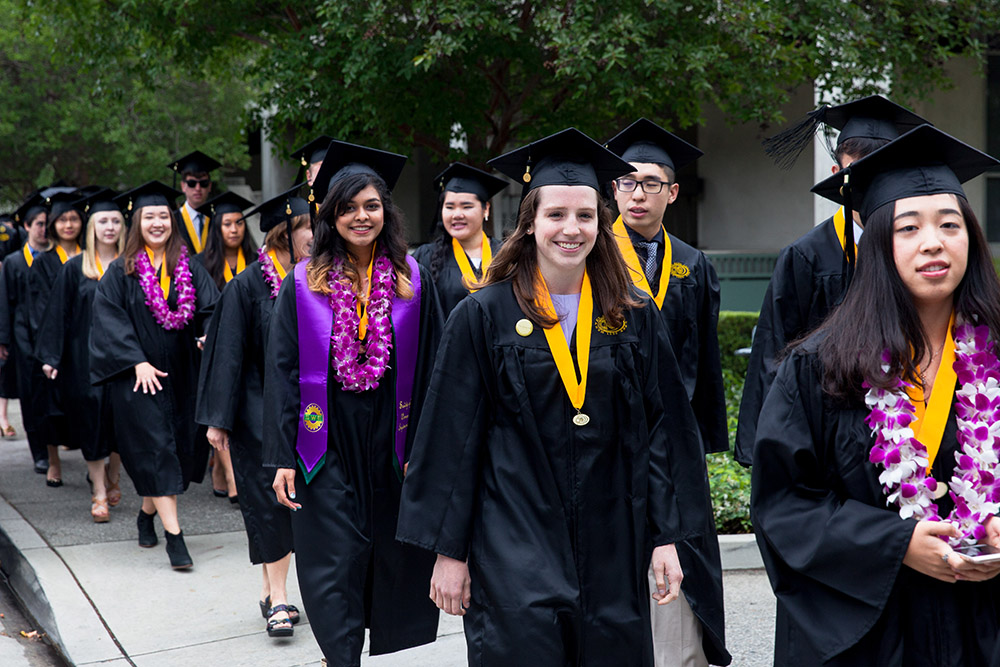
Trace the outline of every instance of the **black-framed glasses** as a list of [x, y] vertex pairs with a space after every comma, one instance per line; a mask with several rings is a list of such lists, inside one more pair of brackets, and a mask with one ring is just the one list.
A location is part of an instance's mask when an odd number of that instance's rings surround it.
[[207, 189], [211, 183], [211, 179], [187, 179], [183, 182], [190, 188], [194, 188], [199, 185], [202, 189]]
[[637, 187], [641, 185], [642, 191], [648, 194], [656, 194], [660, 193], [665, 185], [669, 187], [671, 183], [667, 181], [662, 181], [653, 179], [649, 179], [641, 181], [629, 178], [620, 178], [615, 180], [616, 188], [622, 192], [634, 192]]

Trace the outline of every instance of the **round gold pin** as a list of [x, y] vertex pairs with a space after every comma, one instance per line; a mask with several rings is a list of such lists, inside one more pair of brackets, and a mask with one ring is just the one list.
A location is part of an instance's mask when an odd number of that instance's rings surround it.
[[520, 319], [515, 326], [516, 331], [520, 336], [525, 337], [529, 336], [533, 331], [533, 325], [531, 321], [527, 319]]

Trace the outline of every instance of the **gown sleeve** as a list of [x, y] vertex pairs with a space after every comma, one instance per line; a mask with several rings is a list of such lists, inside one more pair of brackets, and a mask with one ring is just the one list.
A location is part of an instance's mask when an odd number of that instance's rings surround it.
[[718, 337], [718, 325], [721, 299], [720, 286], [717, 274], [710, 261], [702, 254], [701, 259], [705, 277], [697, 321], [699, 334], [698, 375], [692, 402], [701, 431], [706, 453], [726, 452], [730, 448], [725, 403], [725, 394]]
[[14, 341], [13, 328], [13, 306], [12, 297], [15, 293], [13, 282], [13, 265], [6, 260], [0, 268], [0, 344], [11, 347]]
[[[843, 419], [861, 419], [850, 411], [825, 406], [818, 358], [798, 350], [783, 362], [761, 412], [753, 461], [751, 511], [759, 545], [774, 591], [786, 610], [826, 659], [853, 645], [875, 623], [887, 603], [917, 521], [903, 519], [893, 510], [864, 503], [845, 491], [845, 475], [858, 475], [858, 466], [868, 466], [868, 444], [846, 435], [855, 432], [836, 423]], [[872, 473], [871, 485], [877, 486], [877, 477]]]
[[192, 279], [196, 292], [196, 310], [194, 320], [196, 335], [200, 337], [205, 332], [215, 304], [219, 297], [219, 289], [205, 268], [199, 262], [191, 261], [189, 264], [192, 275]]
[[486, 441], [495, 394], [488, 379], [493, 377], [492, 340], [482, 308], [474, 298], [462, 300], [452, 313], [445, 328], [412, 449], [407, 476], [404, 481], [397, 532], [397, 540], [460, 560], [467, 559], [483, 448]]
[[792, 247], [785, 249], [779, 256], [763, 300], [753, 339], [740, 408], [735, 447], [735, 459], [744, 466], [751, 466], [759, 415], [780, 363], [779, 357], [787, 344], [803, 333], [808, 313], [801, 308], [801, 300], [810, 298], [812, 271], [804, 257]]
[[249, 311], [253, 304], [238, 282], [230, 282], [222, 292], [215, 304], [214, 311], [208, 322], [206, 338], [199, 374], [195, 419], [197, 423], [232, 431], [237, 408], [241, 393], [233, 389], [239, 386], [243, 376], [245, 341], [250, 332]]
[[294, 275], [289, 275], [283, 282], [274, 305], [269, 329], [265, 370], [264, 394], [263, 444], [262, 462], [265, 467], [278, 468], [294, 468], [296, 464], [295, 446], [300, 405], [298, 332]]
[[647, 513], [653, 547], [669, 544], [703, 534], [708, 520], [709, 497], [707, 475], [698, 424], [687, 395], [666, 327], [651, 301], [647, 300], [647, 306], [639, 313], [645, 319], [642, 357], [655, 372], [647, 373], [643, 394], [649, 427], [649, 481]]
[[421, 265], [419, 271], [421, 282], [420, 327], [420, 338], [415, 373], [410, 421], [411, 426], [407, 439], [404, 460], [408, 462], [411, 454], [423, 407], [427, 397], [427, 391], [441, 339], [444, 319], [441, 302], [436, 287], [430, 279], [429, 269]]
[[57, 369], [61, 368], [65, 339], [65, 333], [72, 320], [72, 307], [76, 297], [78, 283], [82, 273], [78, 277], [74, 272], [80, 273], [78, 262], [63, 266], [57, 275], [48, 298], [44, 315], [40, 323], [35, 345], [35, 356], [43, 364], [47, 364]]
[[92, 326], [89, 346], [91, 383], [95, 385], [104, 383], [123, 373], [132, 371], [137, 364], [147, 361], [134, 326], [126, 307], [129, 277], [125, 275], [121, 262], [117, 259], [106, 271], [99, 283], [94, 297]]

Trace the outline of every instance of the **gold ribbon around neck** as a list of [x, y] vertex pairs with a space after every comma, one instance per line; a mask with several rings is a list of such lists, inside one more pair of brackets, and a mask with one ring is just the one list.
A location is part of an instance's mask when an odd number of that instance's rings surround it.
[[[167, 300], [171, 282], [171, 278], [166, 269], [165, 262], [165, 254], [161, 259], [160, 276], [159, 281], [164, 300]], [[154, 255], [153, 251], [146, 245], [145, 250], [149, 258], [150, 264], [153, 268], [155, 273]]]
[[[593, 296], [589, 277], [585, 271], [578, 308], [575, 338], [577, 358], [579, 369], [579, 380], [574, 366], [568, 343], [561, 324], [558, 320], [554, 326], [543, 330], [549, 348], [557, 367], [562, 382], [572, 405], [580, 416], [585, 397], [589, 364], [591, 333], [593, 326]], [[536, 304], [548, 315], [558, 318], [545, 280], [539, 272], [536, 281]]]
[[273, 250], [269, 250], [267, 253], [271, 260], [275, 270], [279, 278], [283, 281], [285, 277], [287, 272], [277, 259], [276, 252]]
[[208, 231], [210, 220], [207, 216], [203, 216], [203, 222], [201, 236], [199, 237], [195, 230], [193, 223], [188, 213], [186, 206], [182, 206], [180, 210], [189, 237], [194, 248], [194, 253], [200, 253], [204, 248], [207, 241]]
[[639, 262], [638, 256], [629, 236], [623, 218], [619, 216], [612, 227], [620, 251], [625, 260], [634, 285], [653, 298], [658, 308], [662, 308], [668, 286], [671, 273], [670, 268], [672, 264], [672, 249], [670, 239], [662, 225], [665, 250], [661, 268], [658, 294], [653, 294], [644, 270]]
[[915, 410], [916, 422], [911, 425], [915, 436], [926, 448], [928, 457], [927, 476], [931, 476], [931, 470], [939, 450], [953, 402], [957, 379], [957, 375], [954, 369], [955, 355], [955, 344], [952, 331], [954, 324], [954, 313], [948, 327], [947, 337], [941, 353], [941, 361], [933, 385], [930, 397], [925, 405], [925, 397], [921, 386], [907, 387], [907, 393]]
[[[238, 249], [238, 254], [236, 270], [236, 275], [242, 273], [246, 266], [246, 263], [242, 247]], [[232, 270], [227, 261], [224, 260], [224, 274], [225, 282], [227, 283], [233, 279], [234, 275]]]
[[[844, 207], [840, 207], [834, 215], [834, 224], [837, 236], [846, 257], [846, 226], [847, 222]], [[855, 239], [855, 251], [854, 256], [857, 257], [857, 239]], [[853, 219], [850, 223], [853, 224]]]
[[[452, 239], [452, 248], [454, 256], [462, 274], [462, 281], [464, 286], [472, 293], [476, 291], [469, 286], [478, 281], [470, 261], [461, 244], [454, 236]], [[488, 238], [485, 233], [482, 233], [481, 258], [481, 274], [484, 278], [492, 259], [491, 247]]]
[[[56, 252], [62, 264], [68, 261], [69, 257], [67, 253], [60, 245], [56, 245]], [[74, 256], [80, 252], [80, 247], [78, 243], [75, 250]]]

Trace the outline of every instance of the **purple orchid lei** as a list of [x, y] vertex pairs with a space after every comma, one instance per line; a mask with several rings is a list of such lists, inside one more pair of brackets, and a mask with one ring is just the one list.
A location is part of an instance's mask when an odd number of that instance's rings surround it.
[[271, 288], [270, 299], [275, 299], [282, 284], [282, 280], [277, 273], [274, 264], [266, 250], [266, 246], [261, 246], [258, 250], [258, 261], [263, 273], [265, 280]]
[[[866, 421], [877, 437], [870, 453], [870, 461], [885, 468], [878, 479], [887, 495], [887, 504], [897, 503], [901, 517], [948, 522], [957, 528], [960, 537], [944, 537], [952, 547], [975, 544], [986, 535], [985, 522], [1000, 509], [1000, 414], [1000, 361], [995, 354], [988, 327], [962, 323], [955, 328], [956, 359], [954, 366], [960, 386], [955, 395], [959, 450], [955, 453], [956, 463], [949, 487], [955, 507], [946, 518], [940, 517], [933, 496], [937, 483], [927, 476], [928, 458], [926, 447], [915, 437], [910, 425], [915, 419], [914, 410], [904, 390], [909, 384], [897, 378], [894, 390], [884, 390], [870, 387], [865, 399], [870, 412]], [[883, 371], [888, 372], [888, 351], [883, 354]]]
[[329, 273], [329, 284], [331, 291], [329, 302], [333, 311], [333, 325], [331, 335], [331, 363], [335, 376], [345, 390], [360, 392], [376, 388], [387, 367], [392, 344], [391, 321], [392, 303], [395, 291], [395, 273], [390, 259], [383, 254], [375, 259], [372, 273], [370, 294], [368, 304], [368, 328], [364, 343], [364, 359], [360, 360], [362, 342], [357, 340], [359, 317], [357, 310], [357, 297], [353, 291], [350, 282], [343, 277], [343, 265], [337, 262]]
[[194, 316], [196, 294], [193, 284], [186, 247], [182, 247], [173, 275], [173, 282], [178, 294], [176, 311], [171, 311], [164, 296], [154, 269], [146, 252], [142, 251], [136, 254], [135, 265], [138, 278], [145, 296], [145, 302], [157, 323], [167, 330], [183, 329]]

